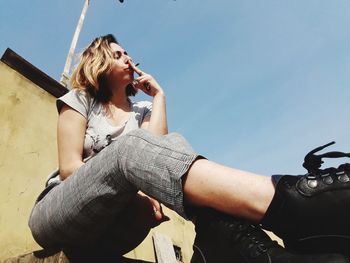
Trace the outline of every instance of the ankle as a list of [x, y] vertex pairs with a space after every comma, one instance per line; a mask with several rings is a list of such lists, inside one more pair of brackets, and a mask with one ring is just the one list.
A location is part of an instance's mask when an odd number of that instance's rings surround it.
[[275, 210], [276, 205], [278, 208], [279, 204], [276, 204], [275, 200], [276, 192], [275, 185], [272, 177], [266, 177], [265, 181], [266, 180], [268, 180], [268, 182], [264, 184], [264, 189], [261, 190], [261, 196], [260, 198], [253, 201], [254, 203], [254, 209], [251, 213], [252, 217], [247, 218], [249, 219], [256, 223], [258, 223], [262, 221], [266, 214], [268, 214], [271, 209]]

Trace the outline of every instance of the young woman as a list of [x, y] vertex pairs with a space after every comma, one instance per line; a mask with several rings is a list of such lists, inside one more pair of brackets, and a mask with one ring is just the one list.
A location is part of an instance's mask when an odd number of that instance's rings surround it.
[[[32, 212], [29, 224], [35, 240], [45, 248], [58, 246], [68, 249], [83, 247], [103, 249], [116, 252], [123, 244], [120, 240], [121, 232], [128, 227], [138, 225], [130, 219], [130, 214], [142, 213], [142, 204], [153, 207], [154, 217], [140, 231], [140, 236], [126, 248], [120, 249], [119, 254], [133, 248], [143, 238], [148, 229], [165, 219], [159, 201], [185, 218], [197, 218], [197, 244], [204, 247], [196, 252], [193, 262], [200, 262], [204, 256], [207, 262], [215, 262], [215, 253], [225, 254], [221, 262], [349, 262], [346, 257], [334, 254], [316, 255], [299, 255], [291, 254], [270, 240], [258, 226], [245, 222], [244, 218], [256, 224], [261, 222], [264, 227], [275, 231], [284, 238], [292, 236], [290, 244], [300, 239], [316, 236], [348, 236], [350, 228], [347, 223], [349, 215], [336, 226], [328, 223], [328, 210], [339, 216], [350, 203], [349, 183], [340, 181], [325, 188], [315, 188], [309, 199], [298, 190], [298, 184], [308, 187], [308, 178], [303, 177], [283, 176], [275, 185], [270, 177], [261, 176], [216, 164], [195, 153], [182, 136], [174, 133], [168, 134], [165, 93], [154, 77], [140, 70], [112, 35], [107, 35], [95, 39], [82, 54], [80, 62], [72, 76], [71, 82], [73, 89], [56, 102], [59, 114], [58, 128], [59, 175], [50, 179], [45, 194], [41, 195]], [[207, 244], [204, 232], [207, 227], [211, 227], [215, 233], [222, 233], [216, 236], [218, 246]], [[152, 97], [152, 102], [132, 102], [129, 97], [135, 95], [139, 90]], [[317, 216], [325, 217], [314, 227]], [[329, 244], [327, 237], [321, 243]], [[337, 251], [330, 247], [329, 252]]]

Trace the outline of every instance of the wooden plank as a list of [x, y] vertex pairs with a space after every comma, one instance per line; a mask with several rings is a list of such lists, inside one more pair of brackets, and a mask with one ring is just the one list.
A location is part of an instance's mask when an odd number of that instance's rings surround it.
[[160, 233], [155, 232], [152, 237], [153, 239], [154, 248], [156, 256], [156, 262], [159, 263], [177, 263], [174, 250], [172, 241], [169, 237]]

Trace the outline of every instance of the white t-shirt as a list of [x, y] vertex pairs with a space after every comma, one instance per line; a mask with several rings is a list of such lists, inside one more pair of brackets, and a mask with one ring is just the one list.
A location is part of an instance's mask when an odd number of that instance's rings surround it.
[[85, 135], [84, 143], [83, 160], [86, 161], [95, 155], [112, 142], [117, 137], [140, 127], [145, 118], [151, 115], [152, 107], [152, 103], [147, 101], [131, 102], [131, 106], [132, 110], [127, 121], [123, 125], [119, 126], [111, 125], [108, 121], [105, 110], [102, 104], [94, 99], [86, 92], [74, 89], [58, 99], [56, 104], [59, 113], [64, 103], [78, 112], [87, 119], [87, 127]]
[[[83, 161], [85, 162], [100, 152], [104, 148], [110, 144], [117, 137], [131, 131], [139, 128], [145, 118], [151, 115], [152, 109], [152, 103], [147, 101], [131, 102], [131, 106], [132, 110], [127, 121], [122, 126], [114, 126], [109, 123], [102, 103], [97, 101], [89, 95], [89, 93], [77, 89], [73, 89], [61, 97], [57, 99], [56, 104], [59, 113], [63, 106], [65, 104], [77, 111], [87, 120], [87, 127], [85, 135], [83, 151]], [[54, 182], [59, 182], [58, 169], [50, 174], [46, 186]]]

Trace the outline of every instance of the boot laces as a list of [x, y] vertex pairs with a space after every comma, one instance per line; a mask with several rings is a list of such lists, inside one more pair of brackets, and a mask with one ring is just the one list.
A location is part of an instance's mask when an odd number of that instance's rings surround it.
[[247, 222], [226, 222], [221, 223], [226, 223], [228, 228], [231, 230], [231, 240], [235, 243], [242, 244], [242, 247], [247, 249], [251, 253], [249, 254], [257, 256], [267, 252], [270, 248], [277, 247], [278, 243], [274, 241], [258, 226], [251, 224]]

